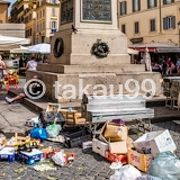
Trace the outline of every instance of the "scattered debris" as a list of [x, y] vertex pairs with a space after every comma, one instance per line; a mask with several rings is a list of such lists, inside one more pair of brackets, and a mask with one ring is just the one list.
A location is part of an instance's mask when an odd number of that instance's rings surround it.
[[47, 171], [56, 171], [57, 170], [57, 166], [56, 168], [51, 162], [45, 162], [38, 164], [34, 166], [33, 165], [33, 169], [36, 169], [34, 170], [42, 172]]

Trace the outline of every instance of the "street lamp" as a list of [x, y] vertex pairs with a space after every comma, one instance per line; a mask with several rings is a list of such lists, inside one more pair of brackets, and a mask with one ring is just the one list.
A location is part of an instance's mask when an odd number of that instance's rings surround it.
[[180, 46], [180, 20], [178, 23], [179, 35], [179, 48]]

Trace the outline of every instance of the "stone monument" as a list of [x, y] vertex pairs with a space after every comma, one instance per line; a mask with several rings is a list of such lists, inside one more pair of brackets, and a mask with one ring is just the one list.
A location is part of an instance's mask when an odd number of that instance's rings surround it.
[[55, 35], [52, 40], [51, 46], [52, 44], [51, 54], [47, 64], [40, 64], [37, 69], [38, 72], [28, 72], [27, 77], [28, 78], [32, 77], [34, 73], [38, 74], [45, 83], [47, 89], [46, 96], [53, 100], [61, 101], [63, 99], [57, 97], [62, 97], [63, 89], [59, 90], [57, 95], [57, 89], [53, 86], [58, 82], [62, 87], [68, 84], [71, 84], [75, 86], [78, 93], [76, 93], [76, 99], [81, 98], [79, 92], [81, 90], [79, 86], [79, 80], [83, 81], [83, 85], [81, 84], [84, 88], [88, 83], [92, 86], [88, 90], [92, 93], [94, 85], [98, 85], [102, 84], [108, 87], [111, 84], [117, 87], [113, 90], [116, 94], [118, 91], [117, 86], [120, 84], [124, 84], [127, 79], [136, 79], [141, 84], [144, 78], [153, 79], [157, 85], [157, 92], [160, 87], [159, 82], [160, 75], [156, 73], [149, 73], [145, 72], [145, 66], [143, 65], [130, 64], [130, 58], [127, 52], [127, 37], [118, 29], [117, 5], [117, 1], [111, 0], [61, 0], [60, 7], [61, 16], [60, 17], [60, 30]]

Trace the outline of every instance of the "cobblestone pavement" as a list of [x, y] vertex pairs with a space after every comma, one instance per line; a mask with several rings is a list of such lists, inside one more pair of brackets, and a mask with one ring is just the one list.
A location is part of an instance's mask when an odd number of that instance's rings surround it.
[[[91, 151], [83, 153], [81, 148], [77, 148], [68, 150], [76, 153], [76, 158], [74, 162], [68, 166], [63, 168], [57, 167], [57, 171], [38, 172], [34, 170], [31, 166], [27, 166], [23, 164], [16, 162], [10, 164], [6, 162], [0, 162], [0, 179], [7, 180], [47, 180], [89, 180], [105, 180], [109, 178], [113, 172], [109, 169], [110, 164], [101, 157]], [[18, 129], [22, 130], [23, 125], [25, 120], [31, 117], [36, 115], [30, 111], [19, 104], [10, 105], [6, 105], [3, 100], [0, 100], [0, 127], [8, 129], [13, 131]], [[158, 130], [169, 129], [174, 140], [177, 146], [177, 150], [176, 154], [180, 157], [180, 125], [179, 121], [169, 121], [167, 122], [162, 122], [153, 124], [153, 130]], [[61, 146], [58, 144], [53, 144], [46, 141], [45, 145], [57, 146]]]

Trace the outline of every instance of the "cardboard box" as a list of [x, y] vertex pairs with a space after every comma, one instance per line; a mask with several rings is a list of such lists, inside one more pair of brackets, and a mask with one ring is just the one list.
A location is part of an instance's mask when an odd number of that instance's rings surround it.
[[105, 157], [108, 161], [113, 162], [121, 162], [123, 164], [127, 164], [128, 160], [127, 159], [127, 155], [121, 154], [113, 154], [108, 151], [106, 151], [106, 157]]
[[128, 137], [127, 142], [127, 148], [130, 149], [134, 148], [134, 146], [133, 142], [134, 142], [132, 138]]
[[140, 170], [144, 172], [147, 172], [148, 171], [150, 166], [153, 159], [153, 158], [152, 154], [142, 154], [137, 152], [137, 151], [133, 149], [129, 149], [128, 152], [128, 163], [134, 166]]
[[100, 141], [99, 139], [93, 138], [92, 148], [93, 152], [94, 152], [101, 155], [101, 156], [106, 157], [106, 151], [108, 151], [109, 147], [107, 143]]
[[176, 150], [176, 146], [169, 132], [169, 130], [164, 130], [166, 131], [158, 131], [147, 133], [142, 136], [135, 141], [134, 140], [134, 145], [137, 151], [141, 153], [147, 153], [151, 154], [155, 157], [158, 154], [162, 152], [166, 152], [169, 151], [174, 152]]
[[46, 112], [56, 112], [60, 111], [61, 107], [61, 104], [57, 103], [48, 103], [46, 110]]
[[114, 124], [111, 124], [111, 122], [107, 122], [105, 125], [104, 129], [103, 127], [103, 131], [102, 133], [104, 137], [108, 140], [112, 142], [120, 141], [124, 141], [127, 140], [128, 134], [128, 130], [127, 126], [123, 126]]
[[105, 127], [106, 129], [106, 124], [102, 127], [101, 132], [99, 137], [100, 139], [101, 140], [107, 144], [108, 144], [109, 149], [110, 153], [122, 154], [126, 154], [127, 152], [127, 139], [124, 141], [120, 141], [112, 142], [111, 139], [107, 139], [104, 137]]
[[115, 154], [127, 154], [128, 150], [127, 149], [127, 142], [125, 141], [121, 141], [117, 142], [112, 142], [108, 143], [109, 145], [109, 149], [110, 153]]

